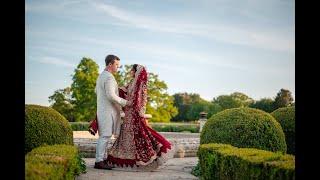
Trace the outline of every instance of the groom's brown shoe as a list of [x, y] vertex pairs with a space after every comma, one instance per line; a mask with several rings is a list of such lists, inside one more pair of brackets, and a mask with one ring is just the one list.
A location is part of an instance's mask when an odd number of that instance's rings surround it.
[[94, 168], [99, 169], [103, 169], [110, 170], [113, 168], [109, 166], [103, 161], [99, 161], [101, 162], [95, 162]]

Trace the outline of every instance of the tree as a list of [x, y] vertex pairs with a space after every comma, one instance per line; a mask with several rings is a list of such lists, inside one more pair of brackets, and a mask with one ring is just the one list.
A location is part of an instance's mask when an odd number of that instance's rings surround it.
[[[75, 70], [75, 72], [72, 78], [73, 82], [67, 94], [61, 90], [57, 90], [54, 95], [48, 98], [53, 102], [54, 102], [52, 106], [60, 112], [66, 113], [68, 108], [72, 113], [72, 120], [77, 121], [88, 121], [95, 117], [96, 109], [96, 95], [95, 91], [96, 81], [99, 74], [98, 71], [98, 66], [92, 59], [88, 58], [83, 58]], [[175, 116], [178, 112], [177, 108], [173, 104], [173, 97], [166, 92], [167, 86], [164, 81], [159, 80], [157, 75], [153, 73], [148, 73], [148, 103], [146, 109], [146, 113], [150, 114], [154, 117], [150, 121], [159, 122], [169, 122], [171, 118]], [[126, 65], [120, 67], [120, 71], [114, 74], [119, 86], [122, 86], [129, 83], [132, 79], [129, 73], [132, 66]], [[69, 103], [69, 106], [65, 105]], [[67, 101], [68, 103], [64, 102]]]
[[[146, 108], [146, 114], [150, 114], [154, 117], [149, 121], [156, 122], [168, 122], [172, 119], [171, 118], [177, 115], [178, 111], [176, 107], [174, 107], [173, 102], [173, 97], [172, 97], [166, 92], [168, 87], [164, 81], [159, 80], [158, 75], [154, 74], [155, 73], [148, 72], [148, 83], [147, 81], [148, 87], [148, 98], [147, 96], [148, 102]], [[115, 78], [117, 81], [119, 86], [122, 86], [128, 84], [132, 79], [132, 77], [130, 77], [130, 71], [132, 67], [132, 66], [127, 65], [120, 67], [120, 71], [115, 74]]]
[[208, 113], [207, 117], [209, 117], [218, 112], [221, 111], [221, 107], [217, 104], [216, 103], [212, 103], [201, 98], [199, 94], [193, 93], [188, 93], [184, 92], [186, 93], [177, 93], [173, 95], [174, 99], [174, 106], [176, 106], [177, 107], [179, 112], [177, 116], [172, 119], [174, 121], [191, 121], [198, 120], [199, 118], [199, 113], [203, 111]]
[[96, 95], [95, 91], [96, 81], [99, 74], [98, 70], [98, 66], [92, 59], [84, 57], [80, 62], [74, 72], [73, 79], [72, 77], [73, 82], [71, 86], [72, 94], [72, 98], [74, 98], [74, 105], [75, 117], [76, 121], [90, 121], [95, 116], [96, 112]]
[[231, 94], [231, 98], [232, 97], [236, 100], [241, 102], [241, 106], [243, 107], [247, 107], [254, 102], [254, 100], [248, 96], [243, 93], [237, 92], [235, 92]]
[[250, 105], [251, 108], [254, 108], [262, 110], [269, 113], [273, 112], [275, 109], [274, 104], [274, 100], [270, 98], [263, 98], [259, 100]]
[[204, 112], [208, 113], [207, 116], [207, 118], [209, 118], [214, 114], [215, 114], [220, 111], [221, 111], [221, 107], [218, 105], [204, 100], [199, 102], [194, 103], [191, 105], [189, 110], [186, 114], [188, 120], [198, 120], [200, 112]]
[[[186, 93], [177, 93], [173, 95], [174, 101], [174, 106], [176, 106], [177, 107], [179, 112], [172, 120], [175, 121], [191, 121], [196, 119], [199, 117], [193, 118], [196, 116], [194, 112], [190, 112], [190, 111], [192, 107], [195, 103], [199, 103], [202, 101], [206, 101], [202, 99], [199, 94], [193, 93], [188, 93], [184, 92]], [[203, 109], [203, 107], [201, 107], [201, 104], [197, 104], [197, 107], [192, 108], [197, 111], [199, 111], [199, 109]]]
[[186, 120], [186, 114], [189, 108], [189, 105], [185, 103], [184, 96], [184, 94], [187, 95], [187, 93], [178, 93], [173, 95], [174, 101], [174, 106], [177, 107], [178, 111], [178, 114], [171, 120], [173, 121], [177, 121]]
[[223, 110], [232, 108], [243, 107], [247, 107], [254, 102], [254, 100], [246, 95], [242, 93], [238, 92], [235, 92], [229, 95], [221, 95], [216, 98], [214, 98], [212, 102], [218, 104], [222, 109]]
[[117, 82], [119, 87], [127, 85], [132, 79], [132, 77], [130, 75], [130, 71], [132, 68], [132, 66], [128, 65], [121, 65], [118, 72], [114, 74], [114, 76]]
[[241, 102], [234, 99], [229, 95], [222, 95], [218, 96], [219, 97], [213, 99], [213, 103], [219, 104], [222, 109], [227, 109], [232, 108], [241, 107]]
[[65, 117], [68, 121], [72, 122], [75, 121], [74, 112], [73, 114], [74, 107], [73, 102], [71, 96], [71, 89], [70, 87], [66, 87], [68, 88], [56, 90], [53, 95], [49, 97], [49, 102], [51, 103], [53, 103], [49, 106], [56, 110]]
[[285, 89], [280, 89], [280, 91], [278, 92], [276, 97], [275, 98], [274, 105], [276, 110], [277, 109], [283, 107], [285, 107], [291, 105], [293, 103], [293, 99], [292, 95], [290, 91]]

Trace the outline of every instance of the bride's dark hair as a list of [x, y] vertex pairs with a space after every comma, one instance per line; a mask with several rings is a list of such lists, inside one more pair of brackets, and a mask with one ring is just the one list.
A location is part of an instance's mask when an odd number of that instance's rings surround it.
[[137, 72], [137, 68], [138, 64], [134, 64], [132, 68], [133, 71], [134, 69], [134, 72]]

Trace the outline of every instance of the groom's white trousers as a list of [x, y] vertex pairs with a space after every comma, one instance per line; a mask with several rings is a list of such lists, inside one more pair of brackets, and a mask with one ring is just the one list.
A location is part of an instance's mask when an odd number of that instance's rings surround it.
[[108, 142], [109, 141], [111, 136], [107, 134], [106, 127], [107, 126], [106, 122], [102, 122], [98, 120], [98, 132], [99, 136], [96, 147], [96, 162], [98, 162], [102, 161], [106, 158], [105, 156], [107, 148]]
[[108, 142], [110, 138], [110, 136], [99, 136], [96, 148], [96, 162], [98, 162], [102, 161], [106, 158], [105, 155], [107, 148]]

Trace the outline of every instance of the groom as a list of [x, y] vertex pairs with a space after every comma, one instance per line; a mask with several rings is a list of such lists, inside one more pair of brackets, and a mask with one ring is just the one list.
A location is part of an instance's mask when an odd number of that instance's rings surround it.
[[98, 128], [99, 138], [97, 142], [96, 151], [96, 160], [94, 168], [99, 169], [106, 169], [110, 170], [112, 167], [108, 166], [104, 161], [104, 156], [106, 152], [108, 142], [112, 134], [119, 134], [120, 128], [120, 112], [121, 106], [125, 106], [127, 104], [127, 100], [123, 99], [119, 97], [118, 86], [117, 82], [112, 74], [117, 72], [119, 65], [120, 60], [117, 56], [113, 55], [109, 55], [105, 58], [106, 68], [99, 76], [96, 83], [97, 105], [97, 112]]

